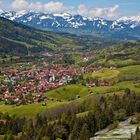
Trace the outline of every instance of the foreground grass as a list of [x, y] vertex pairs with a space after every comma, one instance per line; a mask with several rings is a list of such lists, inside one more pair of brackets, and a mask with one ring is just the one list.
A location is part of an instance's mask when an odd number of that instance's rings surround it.
[[15, 105], [8, 105], [2, 104], [4, 105], [0, 105], [0, 111], [4, 113], [9, 113], [11, 115], [16, 115], [20, 117], [26, 116], [27, 117], [33, 117], [37, 114], [39, 113], [40, 114], [44, 112], [46, 110], [52, 108], [61, 104], [63, 103], [58, 102], [54, 102], [49, 101], [45, 102], [48, 104], [46, 106], [42, 106], [42, 103], [38, 103], [29, 105], [25, 105], [19, 106], [18, 107]]
[[0, 136], [0, 140], [3, 140], [3, 138], [4, 137]]
[[87, 112], [84, 112], [76, 114], [77, 117], [84, 117], [88, 115], [89, 111], [85, 111]]

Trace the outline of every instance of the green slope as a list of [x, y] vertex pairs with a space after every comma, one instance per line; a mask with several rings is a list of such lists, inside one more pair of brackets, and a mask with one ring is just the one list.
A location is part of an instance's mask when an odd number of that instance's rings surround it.
[[50, 51], [61, 51], [70, 50], [74, 48], [77, 49], [82, 48], [83, 46], [75, 42], [73, 38], [72, 40], [72, 37], [63, 35], [64, 34], [60, 35], [55, 33], [49, 32], [45, 32], [28, 27], [14, 22], [12, 22], [3, 18], [0, 18], [0, 51], [1, 55], [2, 53], [25, 54], [23, 55], [30, 53], [37, 52], [37, 53], [45, 50]]
[[138, 41], [136, 42], [122, 42], [117, 44], [117, 43], [114, 45], [109, 46], [111, 47], [105, 47], [102, 49], [98, 49], [95, 51], [91, 51], [93, 58], [88, 64], [89, 65], [101, 65], [107, 67], [113, 66], [118, 67], [133, 65], [140, 64], [140, 42]]

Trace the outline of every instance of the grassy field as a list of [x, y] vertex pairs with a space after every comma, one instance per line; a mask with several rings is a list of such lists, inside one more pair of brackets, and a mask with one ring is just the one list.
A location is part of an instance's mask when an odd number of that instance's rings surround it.
[[111, 80], [112, 81], [117, 80], [117, 78], [120, 72], [119, 70], [115, 69], [112, 70], [108, 68], [104, 68], [102, 69], [101, 69], [98, 71], [91, 73], [86, 74], [84, 75], [84, 79], [90, 78], [90, 77], [101, 80], [101, 81], [104, 80]]
[[19, 116], [20, 117], [25, 116], [30, 117], [34, 117], [36, 114], [41, 113], [42, 113], [46, 110], [54, 107], [58, 105], [62, 104], [62, 103], [54, 101], [50, 102], [52, 101], [48, 101], [46, 102], [47, 104], [46, 106], [42, 106], [42, 103], [33, 104], [29, 105], [25, 105], [19, 106], [18, 107], [14, 105], [0, 105], [0, 111], [4, 113], [8, 113], [12, 115], [14, 115], [14, 114]]
[[139, 92], [140, 92], [140, 90], [139, 86], [140, 80], [138, 81], [126, 81], [120, 82], [112, 86], [93, 87], [89, 88], [88, 87], [80, 85], [69, 85], [62, 87], [56, 89], [48, 92], [46, 94], [47, 97], [57, 99], [61, 99], [63, 101], [70, 101], [76, 99], [76, 95], [80, 95], [81, 98], [83, 98], [89, 95], [89, 91], [88, 90], [90, 89], [91, 90], [93, 94], [101, 94], [110, 93], [114, 92], [114, 93], [125, 90], [127, 88], [129, 88], [134, 91]]
[[89, 111], [84, 112], [80, 113], [79, 113], [75, 116], [80, 117], [86, 117], [84, 116], [88, 115]]
[[93, 92], [94, 93], [98, 94], [99, 93], [106, 93], [115, 92], [126, 89], [127, 88], [129, 88], [134, 91], [138, 93], [139, 91], [140, 93], [140, 65], [132, 65], [134, 66], [129, 66], [120, 68], [113, 70], [105, 68], [102, 69], [96, 72], [94, 72], [87, 76], [90, 76], [94, 78], [98, 78], [100, 80], [116, 80], [116, 84], [112, 86], [102, 87], [95, 87], [91, 88]]
[[99, 72], [92, 73], [92, 77], [99, 78], [97, 79], [104, 80], [105, 79], [110, 80], [116, 78], [120, 72], [117, 70], [113, 70], [106, 68], [104, 68], [98, 71]]
[[102, 93], [100, 94], [110, 93], [114, 92], [115, 93], [119, 91], [125, 90], [126, 88], [130, 88], [132, 90], [136, 92], [140, 92], [140, 88], [135, 86], [139, 83], [140, 83], [140, 81], [134, 82], [136, 81], [124, 81], [126, 82], [121, 82], [116, 84], [113, 86], [99, 87], [93, 87], [90, 89], [94, 92], [93, 93], [98, 94]]
[[140, 65], [133, 65], [135, 66], [131, 66], [123, 67], [118, 69], [120, 72], [118, 76], [119, 76], [119, 79], [126, 80], [140, 80]]
[[57, 89], [52, 90], [48, 92], [46, 92], [46, 96], [50, 98], [54, 98], [64, 100], [68, 100], [66, 101], [71, 100], [77, 99], [76, 98], [76, 96], [79, 95], [81, 97], [86, 96], [88, 92], [88, 91], [87, 87], [80, 85], [67, 85], [62, 87], [61, 87]]
[[140, 65], [131, 65], [133, 66], [129, 66], [115, 69], [112, 70], [108, 68], [104, 68], [96, 72], [85, 74], [84, 76], [85, 80], [87, 78], [93, 77], [91, 78], [96, 78], [100, 80], [113, 80], [115, 79], [119, 81], [119, 80], [124, 81], [139, 80], [140, 80]]

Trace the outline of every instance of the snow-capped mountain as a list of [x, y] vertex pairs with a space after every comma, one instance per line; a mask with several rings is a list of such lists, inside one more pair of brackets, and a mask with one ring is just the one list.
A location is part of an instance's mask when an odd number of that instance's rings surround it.
[[122, 22], [126, 24], [130, 25], [130, 28], [134, 28], [138, 26], [140, 26], [140, 15], [136, 16], [134, 16], [128, 17], [124, 16], [126, 17], [120, 17], [122, 18], [118, 19], [118, 22]]
[[17, 12], [13, 11], [8, 12], [6, 11], [0, 10], [0, 16], [8, 19], [14, 21], [30, 26], [36, 28], [44, 30], [48, 30], [58, 32], [75, 32], [96, 33], [121, 32], [131, 31], [140, 29], [140, 16], [134, 17], [123, 17], [119, 19], [114, 21], [101, 18], [90, 18], [84, 17], [80, 15], [72, 15], [67, 13], [57, 14], [44, 13], [31, 11], [21, 11]]
[[136, 15], [138, 16], [125, 17], [127, 16], [122, 17], [119, 19], [117, 20], [120, 21], [127, 21], [136, 22], [140, 22], [140, 15]]

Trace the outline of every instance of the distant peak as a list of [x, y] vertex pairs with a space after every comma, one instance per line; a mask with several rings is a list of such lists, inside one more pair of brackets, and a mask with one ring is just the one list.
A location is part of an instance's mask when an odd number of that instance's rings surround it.
[[98, 20], [104, 20], [104, 18], [96, 17], [95, 17], [91, 19]]
[[0, 14], [4, 13], [5, 11], [2, 9], [0, 9]]
[[56, 13], [52, 15], [56, 16], [65, 17], [70, 17], [72, 15], [68, 13], [62, 13], [58, 14]]
[[23, 13], [27, 13], [27, 11], [25, 10], [21, 10], [16, 12], [19, 14]]
[[140, 22], [140, 15], [136, 15], [138, 16], [131, 16], [127, 17], [127, 16], [122, 17], [119, 19], [117, 20], [120, 21], [129, 21]]

